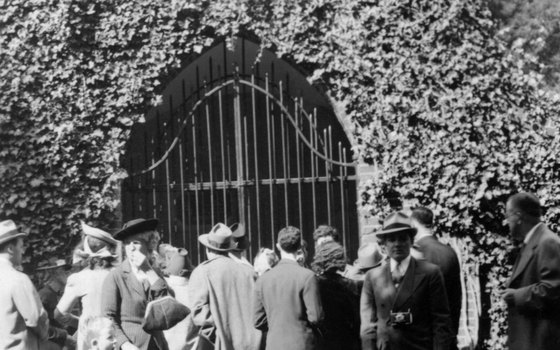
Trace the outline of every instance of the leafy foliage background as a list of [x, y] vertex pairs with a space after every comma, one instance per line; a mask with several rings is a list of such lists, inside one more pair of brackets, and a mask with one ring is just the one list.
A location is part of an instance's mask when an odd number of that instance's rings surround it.
[[504, 283], [510, 269], [510, 248], [502, 222], [503, 203], [508, 195], [519, 190], [535, 191], [549, 208], [546, 218], [554, 230], [559, 217], [558, 114], [558, 97], [541, 91], [542, 76], [526, 70], [524, 58], [511, 54], [496, 37], [496, 28], [484, 0], [316, 0], [300, 1], [218, 0], [210, 1], [148, 0], [14, 0], [1, 2], [0, 23], [0, 218], [12, 218], [30, 232], [31, 265], [43, 264], [49, 257], [66, 255], [79, 236], [78, 218], [108, 229], [118, 224], [119, 182], [126, 175], [118, 163], [133, 124], [142, 121], [143, 114], [162, 99], [159, 94], [169, 80], [195, 56], [222, 39], [232, 46], [235, 35], [248, 35], [307, 72], [309, 80], [345, 108], [345, 116], [354, 127], [356, 160], [376, 167], [380, 175], [360, 181], [361, 209], [372, 215], [383, 215], [390, 210], [389, 196], [432, 207], [438, 216], [438, 231], [465, 238], [469, 244], [469, 264], [479, 266], [485, 278], [489, 329], [484, 345], [492, 349], [504, 349], [504, 306], [495, 293]]

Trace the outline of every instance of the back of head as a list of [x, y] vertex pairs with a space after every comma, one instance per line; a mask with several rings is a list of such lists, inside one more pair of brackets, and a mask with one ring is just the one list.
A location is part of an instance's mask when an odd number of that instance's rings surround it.
[[330, 241], [332, 242], [326, 242], [322, 244], [318, 247], [316, 252], [312, 263], [312, 267], [315, 272], [319, 274], [328, 273], [333, 273], [337, 271], [343, 271], [346, 265], [346, 261], [344, 249], [339, 243]]
[[425, 207], [417, 207], [412, 210], [411, 216], [410, 214], [411, 219], [415, 220], [423, 226], [427, 228], [432, 228], [433, 226], [433, 212], [429, 209]]
[[280, 249], [287, 253], [296, 253], [301, 247], [301, 233], [299, 229], [292, 226], [288, 226], [282, 229], [281, 229], [278, 235], [278, 245]]
[[522, 212], [527, 215], [532, 217], [536, 219], [540, 219], [543, 213], [542, 207], [538, 198], [534, 194], [525, 192], [520, 192], [509, 197], [508, 201], [513, 208]]

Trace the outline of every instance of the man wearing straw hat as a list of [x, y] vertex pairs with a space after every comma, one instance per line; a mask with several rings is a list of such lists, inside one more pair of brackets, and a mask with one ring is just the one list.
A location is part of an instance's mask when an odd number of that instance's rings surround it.
[[413, 239], [416, 231], [410, 224], [409, 218], [401, 212], [395, 212], [388, 216], [381, 231], [376, 234], [386, 251], [389, 258], [366, 274], [360, 302], [362, 347], [364, 350], [389, 348], [393, 350], [417, 349], [422, 350], [448, 350], [452, 342], [451, 321], [447, 297], [440, 268], [423, 260], [417, 260], [410, 255]]
[[208, 234], [202, 234], [199, 238], [199, 242], [206, 247], [207, 260], [194, 269], [190, 277], [189, 298], [193, 322], [195, 326], [201, 327], [201, 332], [208, 336], [202, 337], [199, 341], [209, 340], [214, 343], [214, 350], [228, 350], [241, 349], [248, 350], [259, 349], [261, 337], [261, 333], [252, 327], [252, 317], [251, 308], [253, 304], [254, 282], [254, 271], [252, 267], [234, 262], [227, 254], [236, 248], [231, 229], [222, 223], [217, 223]]
[[49, 326], [48, 315], [42, 305], [38, 294], [29, 277], [15, 269], [21, 265], [24, 250], [23, 239], [27, 234], [19, 232], [13, 220], [0, 221], [0, 286], [0, 332], [0, 349], [10, 349], [33, 350], [39, 349], [40, 345], [46, 343]]

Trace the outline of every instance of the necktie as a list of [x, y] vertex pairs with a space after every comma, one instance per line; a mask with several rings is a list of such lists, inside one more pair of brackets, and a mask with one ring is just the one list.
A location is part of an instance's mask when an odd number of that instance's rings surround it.
[[401, 267], [400, 263], [398, 263], [395, 268], [392, 274], [392, 280], [396, 287], [400, 284], [403, 278], [403, 275], [401, 271]]

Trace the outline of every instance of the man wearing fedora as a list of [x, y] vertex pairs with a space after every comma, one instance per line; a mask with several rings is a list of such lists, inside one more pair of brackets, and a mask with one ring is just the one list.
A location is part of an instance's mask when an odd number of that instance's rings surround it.
[[15, 268], [21, 266], [24, 249], [23, 238], [28, 235], [20, 232], [12, 220], [0, 221], [0, 284], [3, 288], [0, 288], [0, 349], [37, 350], [47, 341], [49, 325], [48, 315], [42, 305], [38, 294], [29, 277]]
[[231, 229], [222, 223], [217, 223], [209, 233], [200, 235], [198, 239], [201, 244], [206, 247], [207, 260], [195, 268], [191, 275], [189, 283], [189, 299], [194, 325], [200, 327], [204, 334], [216, 334], [209, 339], [214, 342], [214, 349], [219, 350], [255, 350], [259, 349], [261, 338], [261, 333], [252, 327], [251, 305], [253, 304], [254, 284], [254, 271], [252, 267], [244, 264], [235, 263], [227, 254], [236, 248]]
[[356, 262], [345, 271], [344, 274], [345, 277], [359, 282], [360, 288], [363, 284], [364, 279], [366, 273], [374, 267], [380, 264], [384, 258], [384, 257], [379, 246], [376, 242], [366, 242], [359, 247], [357, 255], [358, 255]]
[[522, 243], [521, 249], [513, 268], [511, 276], [507, 282], [506, 287], [502, 292], [502, 296], [508, 306], [508, 345], [510, 350], [521, 350], [534, 349], [545, 350], [560, 349], [560, 239], [541, 221], [542, 209], [539, 199], [533, 194], [522, 192], [510, 197], [506, 204], [505, 221], [509, 227], [511, 238], [515, 241]]
[[243, 223], [236, 223], [229, 227], [232, 232], [233, 240], [237, 247], [228, 253], [229, 257], [238, 263], [244, 264], [248, 266], [252, 267], [251, 263], [247, 260], [246, 255], [246, 251], [248, 248], [250, 243], [247, 237]]
[[302, 240], [300, 229], [289, 226], [279, 231], [276, 247], [280, 250], [281, 259], [277, 265], [259, 277], [255, 290], [254, 319], [255, 327], [263, 331], [268, 331], [266, 339], [266, 350], [309, 350], [318, 349], [318, 341], [317, 332], [324, 318], [324, 314], [319, 291], [319, 286], [316, 276], [312, 271], [300, 266], [297, 261]]
[[364, 350], [389, 348], [395, 350], [417, 349], [422, 350], [448, 350], [451, 344], [452, 338], [450, 313], [441, 271], [437, 266], [423, 260], [417, 260], [410, 255], [415, 229], [411, 227], [409, 218], [401, 212], [395, 212], [388, 216], [384, 222], [383, 227], [376, 235], [385, 249], [389, 258], [366, 274], [360, 302], [362, 347]]

